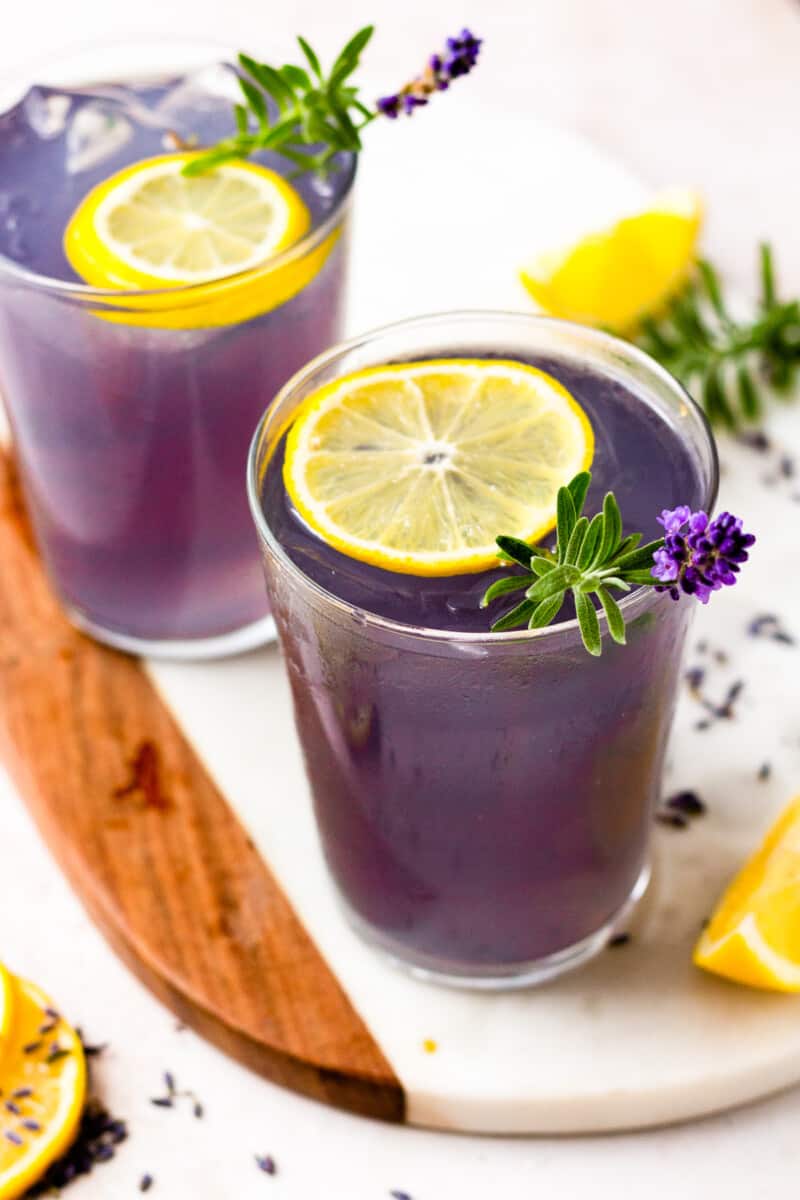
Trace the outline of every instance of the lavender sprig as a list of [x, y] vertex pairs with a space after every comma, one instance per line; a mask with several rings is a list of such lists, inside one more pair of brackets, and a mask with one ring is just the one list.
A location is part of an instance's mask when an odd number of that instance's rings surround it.
[[763, 415], [764, 386], [788, 395], [800, 370], [800, 300], [781, 300], [778, 295], [772, 246], [762, 243], [759, 252], [760, 297], [754, 319], [747, 323], [732, 318], [719, 277], [710, 262], [700, 260], [686, 287], [671, 301], [663, 315], [645, 320], [636, 338], [637, 343], [676, 376], [704, 409], [711, 424], [737, 429]]
[[237, 133], [189, 161], [182, 170], [185, 175], [197, 175], [225, 162], [248, 157], [261, 150], [277, 151], [295, 165], [298, 173], [313, 171], [323, 175], [333, 169], [338, 152], [358, 153], [362, 149], [361, 132], [380, 115], [393, 119], [426, 105], [434, 92], [447, 90], [453, 80], [469, 73], [476, 64], [481, 43], [468, 29], [447, 40], [443, 52], [432, 55], [422, 74], [391, 95], [380, 98], [372, 108], [364, 103], [351, 78], [374, 31], [373, 25], [362, 28], [348, 42], [326, 74], [317, 55], [305, 38], [297, 38], [306, 65], [287, 64], [276, 68], [240, 52], [238, 81], [244, 100], [235, 106]]
[[524, 573], [514, 573], [497, 580], [487, 590], [481, 602], [482, 608], [501, 596], [524, 590], [525, 598], [491, 626], [493, 632], [506, 631], [527, 624], [530, 629], [551, 625], [563, 606], [567, 592], [571, 592], [584, 646], [591, 655], [599, 656], [603, 648], [597, 609], [590, 597], [595, 596], [605, 614], [609, 632], [615, 643], [626, 644], [625, 618], [612, 591], [627, 593], [635, 586], [670, 592], [674, 600], [689, 594], [706, 603], [712, 591], [734, 583], [755, 537], [742, 531], [742, 521], [725, 512], [712, 522], [704, 512], [692, 513], [688, 506], [663, 511], [659, 520], [667, 535], [641, 546], [642, 533], [623, 536], [622, 517], [613, 491], [606, 494], [601, 511], [591, 519], [582, 514], [592, 475], [585, 470], [559, 489], [557, 497], [557, 541], [553, 551], [504, 535], [496, 539], [502, 560], [524, 567]]
[[402, 87], [398, 92], [378, 99], [376, 105], [377, 111], [391, 119], [396, 119], [401, 114], [412, 115], [416, 108], [427, 105], [434, 92], [447, 90], [453, 80], [469, 73], [476, 65], [482, 41], [465, 28], [458, 36], [448, 38], [443, 53], [432, 54], [422, 74]]

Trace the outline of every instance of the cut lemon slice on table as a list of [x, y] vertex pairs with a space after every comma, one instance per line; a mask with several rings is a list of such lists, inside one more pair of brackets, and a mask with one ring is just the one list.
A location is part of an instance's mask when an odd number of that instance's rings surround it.
[[699, 967], [753, 987], [788, 992], [800, 992], [800, 796], [784, 812], [769, 832], [764, 843], [729, 886], [695, 949], [694, 960]]
[[497, 564], [495, 538], [500, 532], [535, 542], [555, 527], [557, 489], [592, 462], [594, 439], [587, 415], [558, 381], [538, 369], [512, 361], [476, 360], [430, 360], [367, 369], [341, 378], [308, 397], [288, 435], [284, 467], [285, 486], [298, 512], [327, 543], [352, 557], [393, 572], [432, 576], [477, 572]]
[[229, 162], [198, 176], [184, 177], [181, 169], [194, 155], [180, 152], [135, 163], [102, 182], [89, 193], [72, 216], [64, 235], [64, 251], [75, 272], [90, 285], [105, 289], [148, 290], [203, 286], [183, 311], [176, 311], [173, 298], [153, 295], [125, 305], [162, 316], [149, 323], [173, 326], [228, 323], [243, 320], [283, 303], [309, 282], [320, 268], [336, 237], [331, 237], [309, 254], [269, 270], [269, 260], [295, 244], [312, 226], [308, 207], [293, 187], [277, 173], [252, 162]]
[[77, 1132], [85, 1100], [86, 1084], [85, 1059], [78, 1034], [64, 1021], [56, 1018], [49, 1000], [38, 988], [24, 980], [12, 977], [13, 1015], [11, 1030], [0, 1051], [0, 1087], [3, 1097], [3, 1107], [0, 1116], [0, 1200], [16, 1200], [67, 1150]]
[[13, 1012], [13, 978], [6, 968], [0, 962], [0, 1069], [1, 1069], [4, 1051], [11, 1028]]
[[658, 312], [685, 280], [693, 264], [702, 215], [701, 199], [692, 191], [674, 189], [659, 196], [648, 207], [619, 221], [612, 227], [589, 234], [575, 244], [543, 254], [523, 267], [519, 276], [532, 298], [547, 314], [624, 333], [633, 330], [644, 317]]

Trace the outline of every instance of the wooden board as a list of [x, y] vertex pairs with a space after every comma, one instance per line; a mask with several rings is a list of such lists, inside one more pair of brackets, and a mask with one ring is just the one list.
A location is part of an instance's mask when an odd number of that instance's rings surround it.
[[101, 647], [74, 630], [59, 609], [32, 543], [9, 456], [0, 455], [0, 751], [51, 849], [108, 940], [150, 988], [184, 1020], [227, 1052], [277, 1082], [349, 1110], [393, 1121], [403, 1120], [404, 1094], [387, 1061], [313, 943], [247, 835], [136, 660]]

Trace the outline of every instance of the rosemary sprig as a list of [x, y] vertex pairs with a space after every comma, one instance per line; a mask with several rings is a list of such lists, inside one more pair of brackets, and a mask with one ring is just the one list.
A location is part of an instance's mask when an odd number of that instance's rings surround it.
[[364, 106], [350, 80], [372, 35], [375, 27], [368, 25], [359, 30], [345, 45], [326, 75], [316, 53], [304, 37], [297, 38], [306, 66], [288, 64], [275, 68], [242, 53], [237, 56], [241, 72], [237, 77], [244, 101], [235, 105], [237, 132], [185, 165], [184, 174], [197, 175], [225, 162], [248, 157], [259, 150], [277, 151], [294, 163], [299, 172], [314, 171], [324, 174], [330, 169], [331, 160], [340, 151], [358, 152], [362, 149], [361, 132], [379, 113]]
[[423, 71], [394, 93], [379, 98], [372, 107], [365, 104], [351, 78], [375, 29], [371, 24], [359, 30], [347, 43], [326, 74], [318, 56], [304, 37], [297, 38], [305, 65], [287, 64], [276, 68], [242, 53], [238, 55], [238, 80], [243, 100], [234, 107], [237, 132], [186, 163], [182, 171], [187, 175], [198, 175], [218, 165], [265, 150], [278, 152], [295, 165], [297, 174], [312, 171], [325, 176], [335, 167], [335, 156], [341, 152], [359, 153], [362, 148], [361, 132], [379, 115], [394, 121], [398, 116], [411, 116], [418, 108], [426, 106], [435, 93], [447, 90], [454, 80], [469, 73], [477, 63], [482, 41], [465, 28], [456, 36], [447, 38], [443, 50], [430, 56]]
[[622, 536], [622, 517], [613, 491], [606, 494], [601, 511], [590, 519], [582, 513], [591, 479], [591, 472], [585, 471], [575, 476], [569, 484], [560, 488], [557, 497], [557, 542], [553, 550], [528, 544], [516, 538], [501, 536], [496, 539], [501, 559], [525, 567], [525, 573], [506, 576], [490, 585], [480, 604], [485, 607], [498, 597], [523, 590], [525, 598], [491, 626], [493, 632], [507, 631], [526, 623], [531, 630], [553, 623], [562, 606], [568, 591], [572, 593], [584, 647], [594, 656], [601, 655], [602, 643], [597, 610], [589, 596], [596, 596], [606, 616], [609, 632], [615, 643], [626, 644], [625, 618], [611, 591], [629, 592], [633, 586], [657, 586], [658, 580], [653, 576], [654, 554], [665, 545], [663, 537], [641, 546], [642, 533]]
[[800, 364], [800, 300], [783, 301], [778, 298], [772, 248], [767, 244], [760, 245], [760, 297], [754, 319], [750, 323], [733, 319], [725, 300], [719, 275], [708, 261], [700, 261], [685, 290], [674, 299], [662, 317], [645, 319], [635, 341], [675, 375], [702, 405], [711, 423], [736, 430], [744, 423], [758, 420], [763, 413], [764, 385], [784, 395], [793, 387]]

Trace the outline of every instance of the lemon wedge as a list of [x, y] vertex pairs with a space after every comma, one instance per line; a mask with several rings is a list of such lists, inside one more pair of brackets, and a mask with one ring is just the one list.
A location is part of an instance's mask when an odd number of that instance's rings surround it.
[[[223, 164], [200, 176], [184, 177], [181, 169], [194, 155], [179, 152], [134, 163], [99, 184], [83, 200], [68, 223], [64, 236], [64, 251], [75, 272], [87, 283], [97, 288], [152, 291], [195, 285], [190, 303], [162, 295], [125, 299], [126, 316], [108, 318], [171, 327], [226, 324], [245, 320], [278, 306], [300, 291], [320, 269], [335, 240], [335, 233], [307, 254], [270, 268], [270, 260], [295, 244], [311, 229], [311, 213], [296, 190], [276, 172], [246, 160]], [[143, 310], [148, 316], [138, 317], [135, 310]]]
[[2, 1064], [3, 1055], [12, 1024], [13, 1010], [13, 978], [6, 968], [0, 962], [0, 1064]]
[[785, 992], [800, 992], [800, 800], [799, 796], [783, 813], [768, 834], [764, 843], [729, 886], [695, 948], [694, 961], [699, 967], [752, 987]]
[[328, 544], [356, 559], [390, 571], [425, 576], [451, 575], [488, 569], [497, 563], [495, 537], [502, 532], [534, 542], [555, 526], [557, 489], [591, 462], [594, 445], [592, 429], [584, 411], [557, 380], [537, 369], [515, 361], [450, 359], [381, 366], [347, 375], [321, 388], [306, 400], [288, 434], [284, 466], [284, 484], [298, 512]]
[[[0, 1121], [0, 1200], [16, 1200], [67, 1150], [77, 1131], [85, 1100], [86, 1082], [85, 1058], [78, 1034], [64, 1021], [53, 1019], [51, 1002], [36, 986], [22, 979], [11, 977], [13, 1017], [9, 1033], [0, 1047], [0, 1078], [4, 1107]], [[46, 1034], [41, 1033], [42, 1025], [53, 1026]]]
[[590, 234], [573, 245], [541, 255], [523, 267], [519, 275], [531, 298], [548, 314], [624, 333], [633, 330], [644, 316], [657, 313], [683, 283], [693, 263], [702, 216], [702, 203], [697, 193], [675, 188], [655, 198], [649, 207], [624, 218], [612, 227]]

